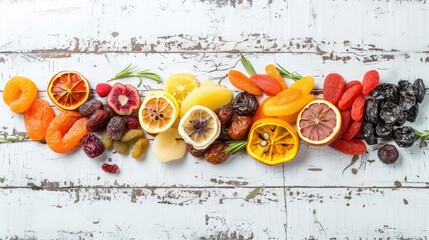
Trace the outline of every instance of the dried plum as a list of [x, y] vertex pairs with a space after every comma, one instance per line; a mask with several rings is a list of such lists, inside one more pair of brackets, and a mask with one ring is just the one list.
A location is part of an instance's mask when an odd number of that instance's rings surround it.
[[417, 104], [412, 107], [412, 108], [407, 111], [407, 121], [411, 122], [415, 122], [416, 119], [419, 112], [419, 108], [418, 104]]
[[397, 126], [402, 126], [407, 120], [407, 113], [406, 111], [402, 111], [394, 125]]
[[216, 110], [215, 112], [221, 124], [221, 126], [227, 126], [230, 124], [232, 119], [234, 115], [234, 110], [232, 106], [230, 105], [225, 105]]
[[408, 110], [416, 104], [416, 98], [414, 90], [412, 85], [409, 81], [405, 80], [402, 80], [398, 82], [398, 92], [400, 97], [399, 104], [402, 108], [402, 109], [406, 111]]
[[388, 144], [386, 144], [379, 149], [377, 154], [380, 160], [381, 161], [385, 164], [391, 164], [395, 162], [396, 162], [399, 157], [399, 153], [397, 149], [394, 145]]
[[374, 126], [370, 123], [364, 123], [362, 126], [362, 134], [365, 141], [368, 145], [373, 145], [378, 143], [378, 141], [375, 135], [375, 130]]
[[392, 125], [387, 125], [382, 122], [379, 122], [376, 127], [375, 129], [376, 131], [376, 135], [381, 138], [390, 138], [392, 136], [394, 128]]
[[364, 114], [365, 121], [373, 124], [377, 124], [379, 121], [379, 109], [377, 101], [376, 101], [373, 99], [368, 99], [367, 101], [366, 99], [365, 110], [365, 116]]
[[413, 144], [416, 140], [416, 135], [414, 129], [410, 127], [406, 126], [404, 127], [396, 128], [393, 133], [393, 137], [398, 146], [403, 147], [409, 147], [413, 145]]
[[82, 143], [83, 149], [86, 155], [90, 158], [94, 158], [102, 154], [105, 150], [105, 148], [102, 142], [97, 136], [93, 134], [89, 134], [82, 139]]
[[232, 102], [232, 106], [235, 112], [240, 116], [246, 116], [253, 117], [256, 112], [257, 109], [259, 104], [255, 96], [249, 93], [245, 92], [241, 92], [235, 96]]
[[388, 83], [384, 83], [379, 85], [371, 92], [371, 95], [377, 100], [384, 100], [393, 99], [397, 94], [397, 90], [396, 85]]
[[392, 102], [388, 101], [389, 102], [382, 102], [379, 116], [380, 114], [380, 119], [381, 119], [388, 125], [393, 125], [397, 122], [399, 118], [404, 117], [403, 111], [401, 107], [398, 105]]
[[424, 83], [422, 79], [416, 79], [413, 84], [413, 88], [415, 93], [416, 99], [417, 102], [420, 103], [423, 101], [426, 91], [426, 89]]

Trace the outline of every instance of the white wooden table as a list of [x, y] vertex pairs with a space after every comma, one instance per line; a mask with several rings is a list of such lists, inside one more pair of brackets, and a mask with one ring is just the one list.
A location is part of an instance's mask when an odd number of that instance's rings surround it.
[[[103, 159], [91, 160], [79, 149], [68, 154], [55, 154], [43, 143], [26, 141], [0, 144], [0, 239], [287, 239], [427, 239], [429, 235], [429, 177], [428, 148], [420, 149], [417, 143], [409, 149], [400, 148], [401, 159], [392, 166], [384, 165], [376, 157], [376, 147], [370, 147], [366, 160], [358, 161], [343, 172], [352, 159], [328, 147], [318, 148], [303, 144], [294, 162], [274, 167], [265, 166], [242, 154], [233, 157], [223, 164], [216, 166], [189, 156], [180, 161], [164, 164], [157, 161], [150, 152], [142, 162], [108, 152]], [[421, 76], [429, 84], [429, 2], [413, 0], [368, 1], [258, 0], [218, 0], [144, 1], [26, 0], [18, 1], [0, 0], [0, 90], [11, 76], [22, 75], [34, 80], [40, 90], [40, 97], [48, 99], [45, 89], [50, 78], [60, 70], [72, 69], [80, 72], [90, 80], [92, 86], [109, 78], [130, 63], [156, 71], [164, 78], [173, 73], [186, 72], [195, 74], [199, 80], [220, 81], [231, 67], [242, 70], [238, 53], [244, 53], [261, 73], [265, 64], [278, 62], [292, 70], [315, 77], [317, 89], [321, 87], [325, 74], [339, 71], [347, 80], [360, 79], [367, 70], [377, 69], [383, 82], [396, 82], [400, 79], [413, 80]], [[11, 136], [25, 133], [23, 117], [14, 113], [0, 100], [0, 133]], [[410, 125], [419, 129], [429, 129], [429, 100], [425, 99], [416, 122]], [[99, 167], [108, 157], [120, 167], [120, 175], [105, 174]], [[150, 89], [161, 89], [162, 85], [148, 81], [140, 89], [143, 95]], [[261, 194], [246, 201], [246, 196], [257, 187], [262, 187]], [[137, 79], [129, 79], [130, 83], [137, 83]], [[230, 85], [224, 79], [221, 84]]]

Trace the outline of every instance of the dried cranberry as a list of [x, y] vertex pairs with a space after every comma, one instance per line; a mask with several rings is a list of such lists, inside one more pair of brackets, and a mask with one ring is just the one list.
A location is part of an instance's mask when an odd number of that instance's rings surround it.
[[115, 164], [110, 164], [104, 163], [102, 166], [102, 170], [109, 173], [115, 173], [113, 174], [117, 173], [118, 169], [118, 166]]
[[100, 139], [95, 135], [93, 134], [89, 134], [82, 139], [82, 143], [83, 149], [86, 154], [89, 158], [94, 158], [102, 154], [105, 150], [104, 146]]

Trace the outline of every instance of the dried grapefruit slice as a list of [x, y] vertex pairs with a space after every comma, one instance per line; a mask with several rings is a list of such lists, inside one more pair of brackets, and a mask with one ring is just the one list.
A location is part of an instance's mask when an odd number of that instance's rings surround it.
[[342, 121], [341, 114], [337, 107], [328, 101], [321, 99], [316, 99], [305, 106], [301, 111], [298, 116], [297, 123], [298, 134], [302, 140], [309, 144], [314, 145], [320, 146], [329, 144], [335, 140], [337, 136], [340, 132]]
[[298, 135], [294, 128], [288, 123], [282, 120], [273, 118], [265, 118], [257, 121], [253, 124], [248, 137], [246, 146], [246, 150], [248, 154], [258, 161], [268, 165], [275, 165], [287, 162], [293, 160], [298, 153], [300, 144]]
[[59, 109], [66, 110], [74, 110], [76, 109], [86, 102], [89, 96], [90, 88], [88, 81], [79, 73], [74, 71], [62, 71], [53, 76], [48, 85], [47, 91], [49, 96], [52, 101]]
[[178, 102], [175, 97], [170, 94], [166, 92], [160, 91], [155, 91], [146, 96], [139, 110], [139, 120], [140, 124], [145, 131], [152, 134], [159, 133], [165, 131], [170, 128], [175, 121], [178, 116], [179, 112], [179, 106]]

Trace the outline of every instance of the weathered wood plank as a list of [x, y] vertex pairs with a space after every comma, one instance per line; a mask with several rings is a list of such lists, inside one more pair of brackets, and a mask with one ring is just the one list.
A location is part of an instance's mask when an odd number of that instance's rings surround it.
[[[365, 51], [386, 53], [385, 58], [398, 51], [404, 54], [429, 50], [426, 39], [429, 38], [428, 28], [425, 22], [429, 7], [426, 1], [372, 1], [364, 4], [359, 1], [272, 0], [268, 1], [206, 0], [162, 1], [78, 1], [70, 0], [58, 2], [43, 0], [31, 5], [28, 1], [2, 1], [0, 12], [0, 29], [7, 33], [0, 40], [0, 52], [27, 52], [45, 50], [59, 50], [65, 52], [174, 52], [202, 51], [297, 52], [329, 53], [344, 53], [351, 52], [358, 55]], [[17, 11], [26, 18], [16, 18]]]
[[285, 239], [285, 228], [284, 193], [283, 189], [275, 189], [265, 188], [254, 198], [246, 200], [246, 196], [252, 189], [245, 188], [229, 189], [201, 189], [129, 188], [93, 188], [89, 189], [71, 188], [57, 191], [36, 191], [29, 189], [0, 189], [0, 226], [0, 239], [136, 239]]
[[286, 191], [287, 210], [288, 218], [288, 227], [287, 231], [288, 239], [427, 239], [429, 226], [427, 219], [427, 200], [429, 196], [429, 189], [404, 189], [364, 188], [340, 189], [336, 188], [328, 189], [313, 189], [291, 188]]

